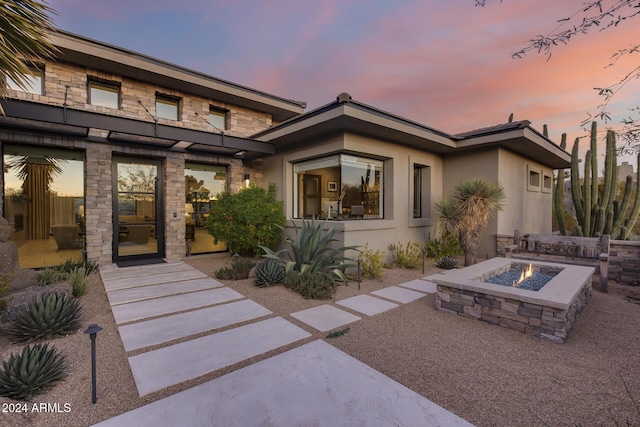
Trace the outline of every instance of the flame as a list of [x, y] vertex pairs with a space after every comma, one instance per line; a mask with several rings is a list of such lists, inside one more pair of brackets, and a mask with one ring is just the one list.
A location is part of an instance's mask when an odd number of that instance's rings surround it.
[[514, 281], [512, 285], [514, 287], [516, 287], [525, 280], [533, 276], [534, 270], [533, 264], [531, 262], [527, 268], [523, 270], [522, 269], [519, 279], [515, 280]]

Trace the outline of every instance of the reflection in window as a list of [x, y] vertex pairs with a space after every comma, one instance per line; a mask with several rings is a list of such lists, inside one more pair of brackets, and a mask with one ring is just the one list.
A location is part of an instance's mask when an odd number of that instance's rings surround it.
[[413, 169], [413, 217], [416, 218], [425, 218], [429, 217], [430, 195], [429, 188], [430, 190], [430, 167], [418, 164], [414, 164]]
[[226, 182], [227, 178], [225, 166], [189, 163], [185, 164], [185, 238], [191, 241], [191, 254], [218, 252], [227, 250], [226, 243], [221, 242], [214, 244], [212, 236], [207, 232], [206, 223], [208, 217], [216, 202], [218, 195], [226, 190]]
[[341, 154], [298, 163], [294, 165], [294, 217], [299, 218], [307, 218], [312, 217], [344, 219], [362, 219], [383, 218], [383, 161], [353, 155]]
[[20, 87], [20, 84], [10, 77], [8, 75], [6, 79], [7, 87], [14, 90], [40, 95], [42, 95], [44, 91], [43, 88], [43, 71], [37, 67], [28, 66], [29, 73], [24, 75], [21, 83], [25, 87]]
[[227, 111], [221, 110], [211, 107], [209, 113], [209, 122], [215, 129], [223, 131], [227, 129], [226, 123], [226, 119]]
[[89, 81], [89, 103], [93, 105], [105, 107], [113, 109], [119, 109], [119, 98], [120, 88], [114, 84], [106, 84], [93, 81]]
[[156, 108], [156, 117], [163, 118], [176, 121], [179, 120], [178, 113], [179, 101], [177, 98], [167, 97], [169, 96], [156, 95], [156, 100], [155, 104]]
[[34, 268], [54, 265], [70, 259], [81, 260], [84, 243], [84, 161], [82, 152], [26, 146], [15, 146], [7, 144], [3, 147], [4, 183], [4, 215], [11, 227], [10, 240], [15, 242], [18, 247], [21, 268]]

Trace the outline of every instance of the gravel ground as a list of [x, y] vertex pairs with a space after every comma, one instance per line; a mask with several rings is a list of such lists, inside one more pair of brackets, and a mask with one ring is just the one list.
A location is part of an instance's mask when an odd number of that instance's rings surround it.
[[[434, 309], [434, 297], [430, 296], [378, 315], [352, 323], [347, 334], [328, 342], [420, 394], [478, 426], [640, 426], [640, 305], [631, 303], [625, 296], [640, 295], [640, 290], [611, 283], [609, 295], [594, 290], [589, 304], [576, 323], [565, 344], [555, 344], [471, 319], [439, 312]], [[325, 339], [325, 334], [313, 330], [291, 317], [290, 313], [330, 302], [305, 300], [283, 287], [255, 288], [249, 280], [222, 282], [314, 335], [310, 338], [178, 386], [139, 398], [100, 278], [94, 274], [88, 294], [81, 298], [84, 310], [83, 329], [95, 322], [105, 329], [97, 337], [98, 403], [91, 405], [90, 337], [81, 333], [50, 341], [65, 354], [70, 369], [67, 379], [27, 404], [27, 411], [20, 413], [7, 413], [14, 401], [0, 397], [0, 426], [86, 426], [127, 411], [316, 339]], [[420, 270], [385, 269], [385, 279], [364, 281], [359, 292], [356, 284], [339, 287], [334, 299], [339, 300], [424, 276]], [[187, 259], [188, 263], [210, 275], [228, 262], [228, 258], [217, 256], [200, 256]], [[12, 345], [0, 332], [0, 357], [3, 361], [23, 346]], [[426, 275], [439, 271], [430, 263]]]

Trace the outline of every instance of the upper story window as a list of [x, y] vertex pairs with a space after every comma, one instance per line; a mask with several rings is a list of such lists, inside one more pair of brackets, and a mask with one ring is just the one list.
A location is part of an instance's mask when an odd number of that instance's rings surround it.
[[532, 191], [539, 192], [541, 185], [541, 175], [539, 170], [535, 170], [527, 166], [527, 190]]
[[20, 84], [7, 75], [6, 81], [7, 87], [14, 90], [21, 91], [38, 95], [44, 95], [44, 73], [43, 69], [33, 66], [28, 66], [28, 74], [25, 74], [21, 82], [24, 87], [20, 87]]
[[383, 218], [383, 161], [349, 154], [340, 154], [301, 162], [294, 165], [294, 217], [299, 218], [308, 218], [313, 217], [347, 219], [364, 219]]
[[156, 94], [156, 100], [155, 104], [156, 108], [156, 117], [161, 118], [177, 121], [179, 120], [179, 106], [180, 100], [179, 98], [166, 95]]
[[227, 129], [227, 111], [225, 110], [218, 109], [214, 107], [210, 107], [209, 114], [209, 123], [216, 129], [221, 131]]
[[120, 84], [113, 82], [104, 82], [89, 80], [88, 85], [88, 100], [90, 105], [100, 106], [114, 109], [118, 109], [120, 104]]

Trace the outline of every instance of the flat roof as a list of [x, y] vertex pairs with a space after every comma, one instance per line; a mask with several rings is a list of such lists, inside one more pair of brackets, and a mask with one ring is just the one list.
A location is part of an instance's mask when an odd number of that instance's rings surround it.
[[303, 113], [307, 103], [284, 98], [224, 80], [139, 53], [64, 31], [54, 29], [49, 36], [52, 43], [60, 51], [55, 54], [58, 60], [154, 84], [166, 88], [173, 89], [271, 114], [275, 121], [283, 121]]

